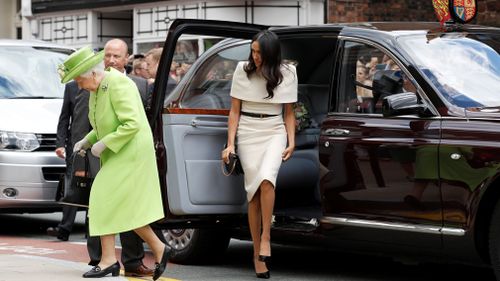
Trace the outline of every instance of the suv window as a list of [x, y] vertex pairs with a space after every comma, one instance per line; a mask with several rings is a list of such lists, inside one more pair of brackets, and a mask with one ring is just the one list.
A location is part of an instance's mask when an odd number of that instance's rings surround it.
[[232, 76], [239, 61], [248, 60], [250, 47], [248, 42], [240, 45], [231, 47], [221, 51], [207, 59], [203, 63], [197, 70], [190, 82], [188, 87], [181, 100], [181, 108], [212, 109], [229, 109], [231, 104], [230, 92], [232, 80]]
[[386, 96], [398, 93], [407, 92], [411, 92], [416, 93], [416, 88], [406, 76], [399, 66], [384, 52], [372, 46], [363, 43], [353, 42], [345, 42], [342, 60], [339, 87], [340, 92], [339, 99], [339, 112], [348, 113], [382, 113], [382, 99]]
[[0, 99], [31, 98], [63, 98], [64, 84], [60, 83], [60, 78], [57, 69], [57, 65], [61, 64], [71, 50], [56, 49], [41, 47], [17, 46], [4, 46], [0, 48], [0, 81]]

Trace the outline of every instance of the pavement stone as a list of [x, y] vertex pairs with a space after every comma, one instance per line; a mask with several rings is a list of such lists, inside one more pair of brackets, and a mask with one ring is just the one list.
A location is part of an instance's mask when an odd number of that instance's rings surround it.
[[[86, 248], [86, 243], [76, 242], [68, 242], [12, 237], [0, 236], [0, 281], [57, 281], [90, 280], [82, 277], [82, 274], [91, 269], [92, 267], [86, 264], [89, 260]], [[126, 280], [131, 281], [152, 280], [151, 277], [146, 278], [124, 277], [123, 266], [119, 277], [114, 277], [98, 278], [103, 281], [110, 280], [117, 281]], [[149, 266], [154, 266], [154, 259], [150, 252], [145, 253], [144, 263]], [[164, 277], [160, 277], [159, 281], [180, 281], [178, 280]], [[121, 250], [118, 246], [116, 252], [116, 256], [120, 258]]]

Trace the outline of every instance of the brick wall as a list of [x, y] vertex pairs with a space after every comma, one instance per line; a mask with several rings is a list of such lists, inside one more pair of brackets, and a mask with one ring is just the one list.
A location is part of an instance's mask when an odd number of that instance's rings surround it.
[[475, 22], [479, 24], [494, 26], [500, 27], [500, 0], [478, 0], [478, 13]]
[[[353, 22], [376, 21], [437, 21], [432, 4], [432, 0], [328, 0], [328, 22]], [[478, 0], [478, 15], [473, 23], [496, 26], [500, 26], [500, 0]]]

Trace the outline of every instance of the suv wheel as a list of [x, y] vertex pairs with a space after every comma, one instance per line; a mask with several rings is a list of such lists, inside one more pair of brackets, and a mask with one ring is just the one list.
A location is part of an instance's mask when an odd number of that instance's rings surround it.
[[172, 254], [170, 260], [175, 263], [184, 264], [195, 264], [212, 262], [223, 255], [229, 244], [230, 236], [221, 230], [205, 229], [167, 229], [162, 231], [163, 235], [167, 244], [172, 248]]

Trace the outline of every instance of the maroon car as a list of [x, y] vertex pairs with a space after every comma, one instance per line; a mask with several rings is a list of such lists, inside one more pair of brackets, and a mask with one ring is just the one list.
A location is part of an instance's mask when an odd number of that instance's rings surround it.
[[[298, 123], [300, 128], [296, 134], [296, 150], [292, 159], [283, 164], [278, 178], [273, 227], [273, 242], [285, 244], [314, 244], [335, 249], [475, 264], [491, 264], [500, 277], [500, 78], [500, 29], [470, 25], [447, 26], [446, 31], [437, 23], [399, 23], [367, 23], [271, 28], [280, 38], [284, 60], [296, 65], [299, 81]], [[250, 38], [259, 31], [268, 27], [240, 23], [191, 20], [177, 20], [171, 25], [157, 77], [150, 115], [155, 137], [167, 218], [160, 225], [174, 251], [173, 261], [187, 263], [201, 261], [225, 250], [230, 238], [248, 239], [245, 193], [241, 176], [224, 176], [221, 171], [220, 153], [226, 140], [232, 74], [238, 61], [248, 60]], [[174, 80], [180, 80], [172, 91]]]

